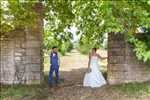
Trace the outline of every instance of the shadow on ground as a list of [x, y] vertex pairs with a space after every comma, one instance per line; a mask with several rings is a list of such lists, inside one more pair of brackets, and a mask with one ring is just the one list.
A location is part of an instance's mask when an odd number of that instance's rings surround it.
[[[82, 86], [84, 76], [87, 70], [87, 68], [82, 68], [78, 69], [73, 69], [70, 71], [60, 71], [60, 86], [65, 86], [76, 85], [77, 84]], [[48, 82], [48, 73], [50, 72], [46, 71], [45, 74], [45, 81]], [[107, 80], [107, 72], [103, 72], [103, 74], [106, 80]], [[53, 78], [55, 81], [55, 77]], [[53, 74], [55, 75], [55, 73]]]

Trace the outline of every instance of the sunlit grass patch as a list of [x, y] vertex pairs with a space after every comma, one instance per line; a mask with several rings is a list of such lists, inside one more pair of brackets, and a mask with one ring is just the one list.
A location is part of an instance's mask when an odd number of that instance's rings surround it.
[[123, 92], [128, 95], [149, 95], [150, 97], [150, 82], [145, 82], [147, 83], [129, 83], [115, 86], [116, 89], [121, 91], [122, 92]]
[[44, 82], [38, 85], [1, 85], [0, 95], [0, 97], [1, 95], [0, 100], [45, 100], [48, 96], [51, 97], [51, 92], [50, 94], [49, 88], [47, 82], [47, 75], [45, 75], [44, 78], [45, 81], [42, 81]]

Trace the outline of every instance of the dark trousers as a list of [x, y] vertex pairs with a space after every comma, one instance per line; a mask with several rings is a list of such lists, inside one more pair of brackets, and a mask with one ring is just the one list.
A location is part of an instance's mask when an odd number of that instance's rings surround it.
[[49, 84], [52, 84], [53, 78], [53, 72], [55, 72], [56, 78], [56, 82], [60, 81], [59, 80], [59, 66], [55, 66], [51, 65], [50, 68], [48, 79]]

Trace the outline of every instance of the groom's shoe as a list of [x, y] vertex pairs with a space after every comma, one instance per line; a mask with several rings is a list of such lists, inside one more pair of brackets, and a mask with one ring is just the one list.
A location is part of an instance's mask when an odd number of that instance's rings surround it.
[[49, 83], [49, 85], [48, 83], [49, 87], [53, 87], [53, 83]]
[[56, 85], [60, 84], [60, 81], [58, 79], [56, 82]]

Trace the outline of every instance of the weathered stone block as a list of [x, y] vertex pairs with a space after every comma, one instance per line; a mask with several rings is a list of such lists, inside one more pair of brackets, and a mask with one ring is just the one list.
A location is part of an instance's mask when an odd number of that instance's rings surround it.
[[26, 72], [40, 72], [41, 70], [41, 65], [39, 64], [28, 64], [26, 67]]
[[116, 71], [124, 72], [128, 70], [125, 68], [125, 64], [110, 64], [108, 70], [113, 71], [113, 72]]
[[40, 48], [28, 48], [26, 51], [26, 55], [29, 56], [41, 56], [41, 53]]
[[26, 49], [19, 48], [15, 50], [15, 52], [22, 53], [26, 52]]
[[125, 54], [125, 49], [123, 48], [113, 48], [109, 50], [108, 53], [109, 56], [114, 56], [112, 55], [119, 56], [124, 56]]
[[119, 33], [120, 34], [116, 33], [108, 33], [108, 38], [109, 36], [108, 41], [124, 41], [125, 40], [124, 35]]
[[24, 53], [16, 52], [15, 51], [15, 56], [22, 56], [23, 54]]
[[13, 75], [14, 77], [14, 73], [10, 71], [6, 71], [8, 72], [1, 72], [0, 75], [0, 80], [3, 81], [9, 81], [13, 82], [14, 79]]
[[26, 80], [29, 80], [25, 82], [27, 83], [25, 84], [40, 84], [41, 82], [41, 72], [34, 73], [30, 72], [26, 73]]
[[124, 56], [109, 56], [108, 59], [108, 63], [113, 64], [124, 64], [125, 59]]
[[32, 41], [34, 40], [30, 41], [32, 40], [28, 41], [27, 42], [26, 47], [29, 48], [40, 48], [40, 43], [42, 42], [38, 41]]
[[141, 65], [145, 64], [141, 61], [137, 60], [136, 56], [126, 56], [126, 63], [131, 65], [135, 64], [134, 65], [140, 64], [138, 65], [143, 64]]
[[15, 57], [15, 61], [21, 61], [21, 57]]
[[113, 42], [109, 42], [108, 45], [109, 48], [125, 48], [125, 42], [123, 41], [111, 41]]

